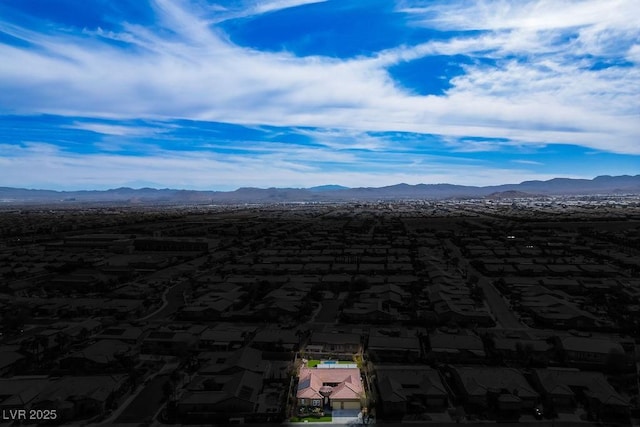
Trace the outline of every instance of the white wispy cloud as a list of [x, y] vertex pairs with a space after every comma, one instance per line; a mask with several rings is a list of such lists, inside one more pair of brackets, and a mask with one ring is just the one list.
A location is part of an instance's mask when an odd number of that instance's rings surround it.
[[172, 152], [166, 151], [147, 156], [129, 156], [110, 153], [80, 154], [65, 151], [48, 144], [33, 143], [22, 146], [0, 144], [0, 163], [4, 173], [3, 185], [36, 188], [80, 189], [93, 188], [112, 188], [136, 182], [150, 182], [157, 186], [173, 188], [230, 190], [245, 186], [308, 187], [326, 184], [329, 174], [333, 182], [352, 187], [365, 186], [383, 186], [405, 182], [411, 184], [427, 182], [446, 182], [465, 185], [487, 185], [509, 182], [517, 183], [527, 179], [549, 179], [555, 176], [549, 174], [536, 174], [526, 170], [488, 167], [484, 165], [465, 165], [465, 174], [452, 178], [449, 163], [426, 159], [418, 162], [399, 156], [392, 156], [371, 164], [383, 167], [369, 167], [365, 164], [361, 169], [347, 168], [327, 170], [319, 167], [313, 167], [284, 153], [256, 157], [232, 155], [226, 156], [208, 152]]
[[206, 21], [211, 25], [217, 24], [234, 19], [255, 17], [264, 14], [307, 5], [325, 2], [329, 0], [242, 0], [230, 2], [226, 5], [206, 3], [200, 7], [206, 17]]
[[[392, 49], [373, 56], [343, 60], [316, 56], [300, 58], [288, 53], [267, 53], [234, 45], [214, 24], [203, 5], [182, 0], [153, 0], [158, 19], [156, 28], [124, 23], [122, 32], [89, 29], [79, 36], [63, 32], [44, 34], [0, 21], [0, 29], [39, 46], [39, 50], [0, 44], [0, 109], [17, 113], [49, 113], [76, 116], [111, 118], [191, 119], [237, 123], [339, 129], [357, 134], [369, 131], [401, 131], [442, 135], [454, 138], [469, 136], [510, 139], [522, 144], [561, 143], [574, 144], [611, 152], [639, 154], [640, 102], [637, 88], [640, 81], [639, 66], [593, 69], [585, 55], [616, 55], [638, 61], [638, 2], [630, 0], [547, 1], [452, 2], [426, 7], [418, 2], [405, 2], [398, 7], [416, 24], [456, 30], [485, 30], [451, 39]], [[452, 88], [443, 96], [419, 96], [407, 92], [388, 74], [389, 65], [437, 54], [482, 56], [496, 60], [496, 65], [466, 65], [464, 74], [452, 80]], [[310, 3], [302, 0], [258, 2], [244, 9], [256, 13]], [[127, 42], [129, 49], [110, 43], [109, 39]], [[380, 142], [368, 141], [368, 148], [375, 149]], [[327, 137], [327, 145], [342, 143]]]
[[99, 134], [115, 136], [131, 136], [142, 137], [151, 136], [164, 133], [170, 131], [170, 126], [163, 125], [154, 127], [146, 126], [132, 126], [93, 122], [75, 122], [70, 125], [64, 125], [61, 127], [65, 128], [83, 130], [94, 132]]
[[512, 160], [513, 163], [517, 163], [526, 165], [530, 165], [539, 166], [544, 164], [544, 163], [536, 161], [529, 160], [515, 159], [517, 160]]
[[598, 26], [604, 28], [633, 28], [640, 7], [635, 0], [611, 0], [607, 1], [585, 0], [492, 0], [437, 2], [428, 2], [417, 0], [401, 0], [396, 7], [400, 11], [415, 15], [415, 22], [430, 26], [444, 29], [485, 30], [521, 29], [538, 30], [560, 29], [587, 26]]
[[327, 1], [328, 0], [270, 0], [268, 1], [257, 1], [255, 5], [251, 8], [249, 8], [249, 12], [257, 14], [271, 12], [279, 10], [311, 4], [320, 3]]

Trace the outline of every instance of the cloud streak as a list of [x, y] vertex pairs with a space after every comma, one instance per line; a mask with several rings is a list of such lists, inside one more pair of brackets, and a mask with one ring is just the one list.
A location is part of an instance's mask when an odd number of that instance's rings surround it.
[[[309, 0], [284, 0], [244, 3], [242, 8], [184, 0], [151, 0], [156, 24], [149, 26], [123, 20], [117, 29], [85, 28], [73, 31], [63, 26], [30, 28], [0, 17], [0, 30], [22, 43], [0, 42], [0, 113], [24, 115], [52, 114], [79, 119], [70, 127], [112, 137], [154, 137], [167, 132], [160, 127], [126, 126], [127, 120], [142, 119], [168, 124], [183, 119], [254, 126], [265, 125], [311, 130], [306, 135], [327, 149], [322, 154], [327, 162], [348, 163], [362, 170], [369, 164], [346, 149], [386, 153], [404, 142], [370, 136], [376, 132], [405, 132], [424, 135], [422, 144], [429, 145], [433, 134], [452, 142], [453, 151], [476, 152], [500, 150], [503, 145], [540, 147], [549, 144], [569, 144], [612, 153], [640, 155], [640, 96], [639, 28], [640, 4], [633, 0], [552, 1], [548, 0], [453, 2], [398, 1], [394, 13], [405, 17], [407, 26], [457, 32], [450, 37], [403, 45], [366, 56], [339, 58], [314, 55], [298, 57], [289, 52], [266, 52], [238, 45], [217, 25], [224, 20], [244, 18], [320, 3], [329, 7], [334, 3]], [[438, 55], [462, 55], [469, 58], [443, 95], [417, 95], [392, 78], [390, 67]], [[312, 148], [290, 150], [297, 163], [275, 162], [292, 174], [316, 174]], [[206, 166], [229, 174], [246, 173], [209, 158]], [[183, 159], [161, 157], [156, 160], [168, 167], [181, 168]], [[105, 158], [117, 171], [125, 160], [117, 156]], [[62, 156], [56, 164], [75, 164], [75, 158]], [[323, 183], [314, 179], [295, 178], [302, 182]], [[540, 162], [526, 160], [519, 162], [531, 166]], [[236, 165], [229, 157], [223, 163]]]

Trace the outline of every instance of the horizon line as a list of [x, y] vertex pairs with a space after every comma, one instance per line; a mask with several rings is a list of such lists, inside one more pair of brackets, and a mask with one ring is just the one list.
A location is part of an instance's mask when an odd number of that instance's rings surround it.
[[329, 189], [325, 191], [336, 191], [360, 189], [378, 189], [404, 185], [409, 186], [417, 186], [424, 185], [428, 186], [443, 185], [447, 185], [460, 187], [479, 188], [496, 187], [508, 185], [518, 185], [529, 182], [549, 182], [558, 179], [577, 181], [581, 180], [586, 181], [593, 181], [599, 178], [605, 178], [640, 177], [640, 174], [632, 175], [624, 174], [622, 175], [599, 175], [592, 178], [572, 178], [560, 176], [544, 180], [529, 180], [521, 181], [516, 183], [512, 182], [488, 185], [472, 185], [454, 184], [447, 182], [410, 184], [403, 182], [388, 185], [378, 186], [366, 186], [350, 187], [339, 184], [322, 184], [309, 187], [274, 187], [276, 186], [262, 187], [244, 186], [229, 190], [203, 189], [172, 188], [168, 187], [137, 187], [122, 186], [104, 189], [86, 189], [65, 190], [46, 188], [33, 188], [9, 186], [0, 186], [0, 188], [31, 191], [49, 191], [63, 193], [90, 191], [103, 192], [121, 190], [149, 190], [164, 191], [162, 190], [175, 191], [209, 192], [230, 193], [245, 189], [262, 190], [309, 190], [326, 187], [339, 187], [341, 188]]

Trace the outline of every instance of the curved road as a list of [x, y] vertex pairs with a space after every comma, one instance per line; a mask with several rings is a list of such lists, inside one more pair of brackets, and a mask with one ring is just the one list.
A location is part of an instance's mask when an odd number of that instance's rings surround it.
[[[165, 290], [163, 294], [163, 305], [154, 312], [143, 317], [137, 320], [153, 320], [165, 318], [177, 311], [185, 305], [184, 295], [184, 291], [187, 287], [188, 279], [183, 278], [180, 282]], [[184, 263], [190, 266], [194, 272], [197, 271], [200, 266], [206, 262], [208, 256], [202, 256]], [[164, 269], [166, 270], [175, 270], [175, 266]], [[172, 275], [174, 278], [180, 273], [176, 271]], [[153, 279], [153, 275], [149, 277]]]
[[153, 313], [139, 320], [153, 320], [165, 318], [179, 310], [185, 303], [183, 293], [188, 284], [186, 280], [172, 286], [166, 291], [162, 299], [166, 302], [160, 308]]

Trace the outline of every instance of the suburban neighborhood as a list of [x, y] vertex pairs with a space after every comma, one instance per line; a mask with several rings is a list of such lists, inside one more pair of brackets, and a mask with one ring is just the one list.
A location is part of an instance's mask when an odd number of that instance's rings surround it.
[[[640, 325], [640, 199], [629, 198], [613, 203], [609, 199], [541, 198], [537, 199], [420, 201], [354, 203], [163, 206], [91, 206], [69, 209], [31, 206], [0, 209], [0, 344], [0, 406], [3, 425], [49, 423], [83, 425], [194, 425], [323, 423], [340, 425], [481, 423], [494, 422], [570, 425], [633, 425], [639, 418], [638, 374]], [[53, 413], [56, 420], [10, 418], [21, 409]]]

